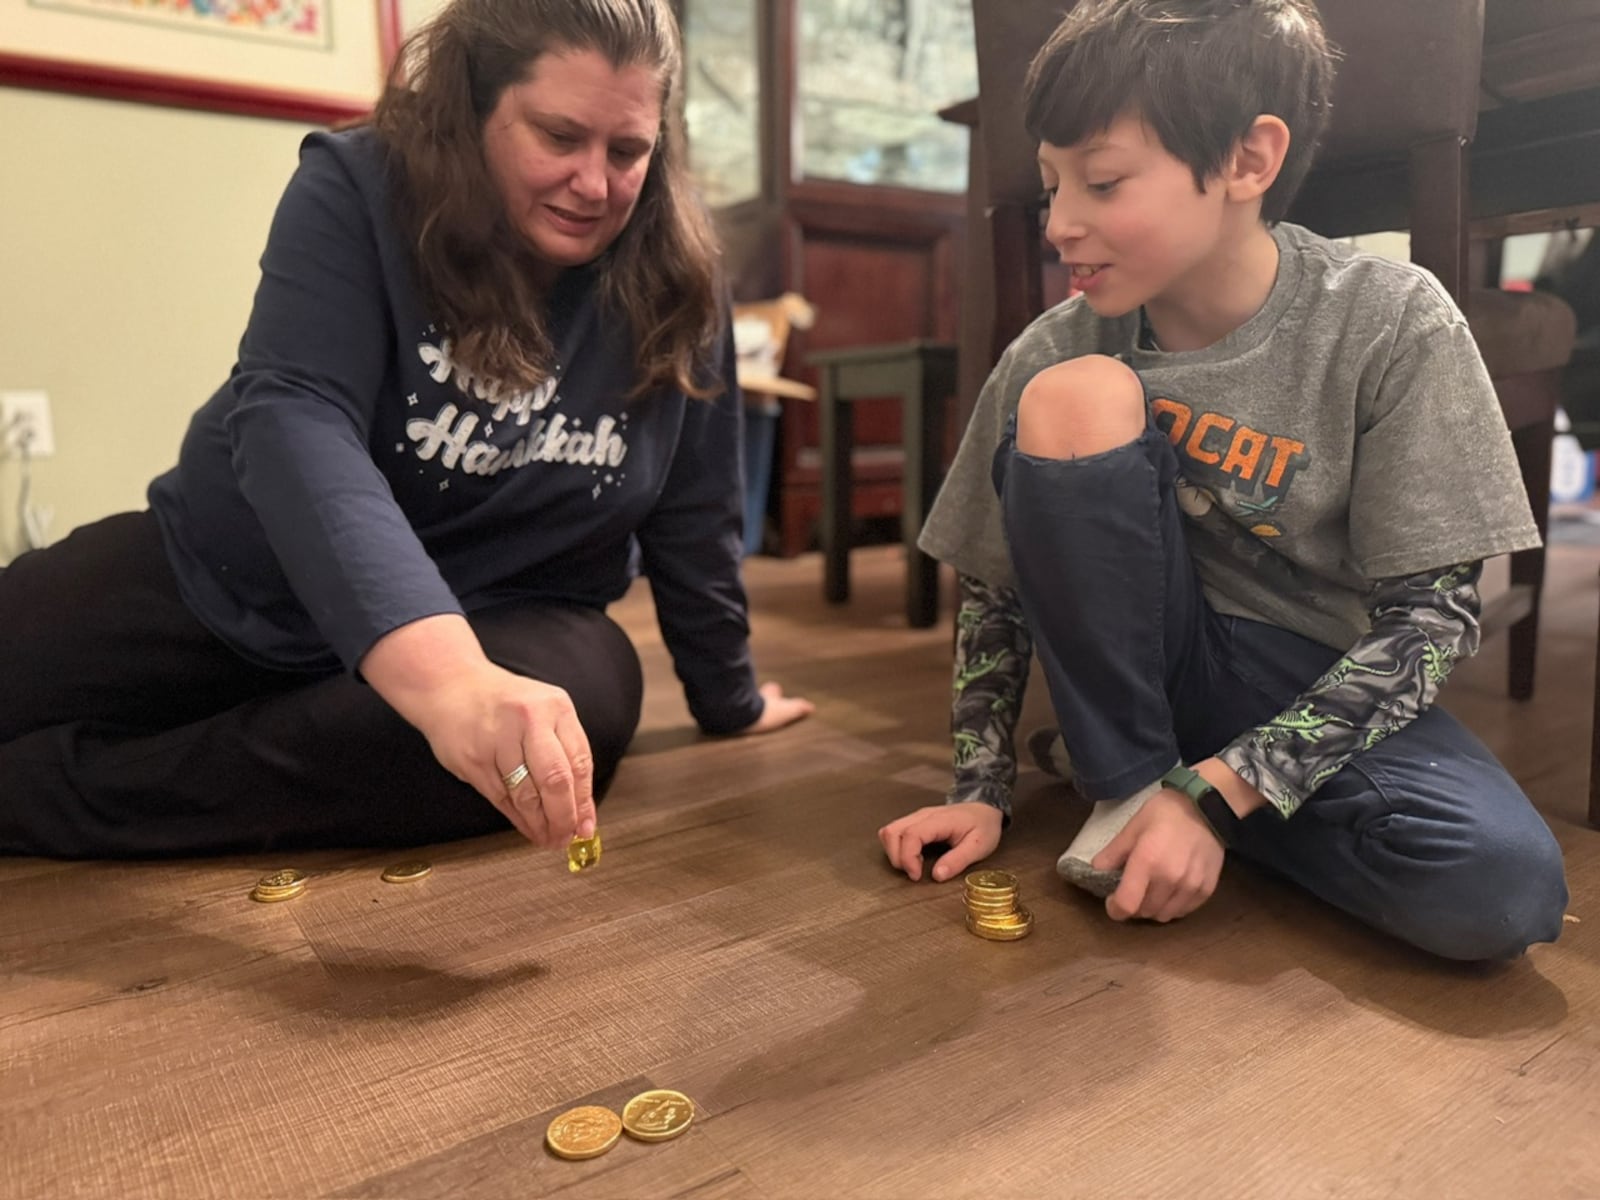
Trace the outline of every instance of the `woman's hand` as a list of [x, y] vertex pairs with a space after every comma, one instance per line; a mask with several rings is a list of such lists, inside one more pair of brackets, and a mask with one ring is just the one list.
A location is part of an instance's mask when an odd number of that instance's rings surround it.
[[534, 844], [546, 848], [564, 847], [574, 837], [592, 837], [596, 824], [593, 794], [593, 760], [590, 747], [569, 695], [563, 689], [509, 672], [491, 663], [438, 690], [418, 723], [440, 764], [491, 802]]
[[814, 704], [802, 698], [785, 696], [781, 686], [775, 682], [767, 682], [759, 688], [764, 701], [764, 707], [761, 716], [751, 725], [738, 731], [738, 736], [756, 735], [772, 732], [792, 724], [812, 714], [815, 708]]
[[595, 827], [592, 753], [570, 697], [563, 689], [520, 676], [489, 662], [464, 618], [441, 614], [402, 627], [381, 638], [361, 661], [362, 674], [379, 693], [426, 737], [439, 764], [498, 808], [527, 839], [544, 849], [563, 846], [575, 836], [591, 836]]

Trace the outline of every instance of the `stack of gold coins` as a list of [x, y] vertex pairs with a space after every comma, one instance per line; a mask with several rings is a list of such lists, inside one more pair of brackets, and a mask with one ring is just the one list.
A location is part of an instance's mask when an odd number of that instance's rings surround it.
[[1031, 931], [1033, 919], [1028, 909], [1018, 906], [1019, 886], [1017, 878], [1008, 872], [996, 870], [984, 870], [968, 875], [965, 880], [964, 898], [966, 909], [966, 923], [969, 931], [985, 939], [1007, 941], [1021, 939]]
[[300, 871], [286, 868], [262, 877], [255, 886], [250, 894], [252, 900], [265, 903], [287, 901], [300, 895], [306, 888], [307, 876]]

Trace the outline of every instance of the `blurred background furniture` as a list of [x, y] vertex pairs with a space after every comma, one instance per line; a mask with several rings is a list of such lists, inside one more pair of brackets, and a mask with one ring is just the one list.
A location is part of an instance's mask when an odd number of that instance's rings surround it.
[[[1411, 258], [1436, 274], [1466, 312], [1511, 431], [1522, 477], [1542, 537], [1548, 533], [1550, 469], [1561, 373], [1572, 355], [1577, 322], [1570, 308], [1557, 297], [1474, 286], [1469, 234], [1474, 137], [1478, 132], [1485, 45], [1483, 0], [1416, 0], [1401, 6], [1378, 0], [1322, 0], [1329, 37], [1344, 51], [1335, 98], [1333, 127], [1291, 218], [1328, 234], [1342, 235], [1390, 229], [1391, 214], [1382, 203], [1364, 203], [1350, 183], [1404, 161]], [[1511, 588], [1486, 606], [1482, 621], [1486, 635], [1509, 629], [1508, 689], [1513, 698], [1529, 699], [1534, 687], [1545, 552], [1542, 547], [1511, 555]]]
[[815, 308], [798, 293], [788, 292], [774, 299], [733, 305], [732, 313], [738, 380], [745, 399], [745, 455], [746, 473], [745, 522], [745, 554], [757, 553], [764, 547], [776, 436], [784, 400], [811, 403], [816, 399], [816, 388], [782, 376], [791, 330], [812, 328], [816, 315]]
[[[809, 352], [911, 341], [955, 339], [966, 207], [963, 176], [931, 178], [927, 166], [943, 162], [939, 140], [954, 134], [935, 116], [940, 90], [954, 86], [953, 101], [973, 88], [969, 34], [939, 23], [956, 4], [921, 5], [909, 16], [892, 5], [831, 0], [674, 0], [685, 26], [687, 111], [691, 146], [705, 152], [727, 134], [719, 175], [732, 182], [710, 194], [734, 298], [744, 302], [796, 291], [817, 306], [816, 324], [793, 332], [783, 376], [814, 386], [818, 382]], [[781, 398], [769, 501], [770, 549], [787, 557], [808, 550], [816, 541], [822, 506], [821, 418], [816, 404]], [[904, 466], [899, 403], [891, 396], [857, 402], [850, 505], [855, 522], [887, 528], [901, 515]], [[901, 111], [879, 102], [903, 98]]]

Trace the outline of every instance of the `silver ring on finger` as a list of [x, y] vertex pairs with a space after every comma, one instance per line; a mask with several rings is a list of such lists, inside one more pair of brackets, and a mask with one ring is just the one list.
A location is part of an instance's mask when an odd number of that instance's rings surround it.
[[520, 784], [529, 778], [531, 773], [526, 763], [519, 763], [512, 771], [502, 776], [503, 782], [508, 792], [512, 791]]

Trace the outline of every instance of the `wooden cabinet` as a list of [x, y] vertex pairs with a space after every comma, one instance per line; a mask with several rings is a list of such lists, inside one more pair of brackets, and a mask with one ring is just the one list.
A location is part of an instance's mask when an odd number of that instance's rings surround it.
[[[804, 293], [819, 310], [814, 328], [791, 339], [789, 373], [815, 385], [817, 378], [805, 360], [809, 352], [906, 341], [914, 338], [954, 339], [957, 320], [955, 287], [963, 230], [962, 199], [907, 192], [888, 196], [885, 189], [815, 184], [795, 186], [782, 213], [787, 288]], [[786, 403], [780, 428], [772, 510], [776, 519], [777, 553], [797, 554], [812, 544], [822, 505], [818, 415], [814, 404]], [[898, 401], [882, 399], [857, 404], [852, 511], [857, 518], [900, 516], [904, 467]]]

